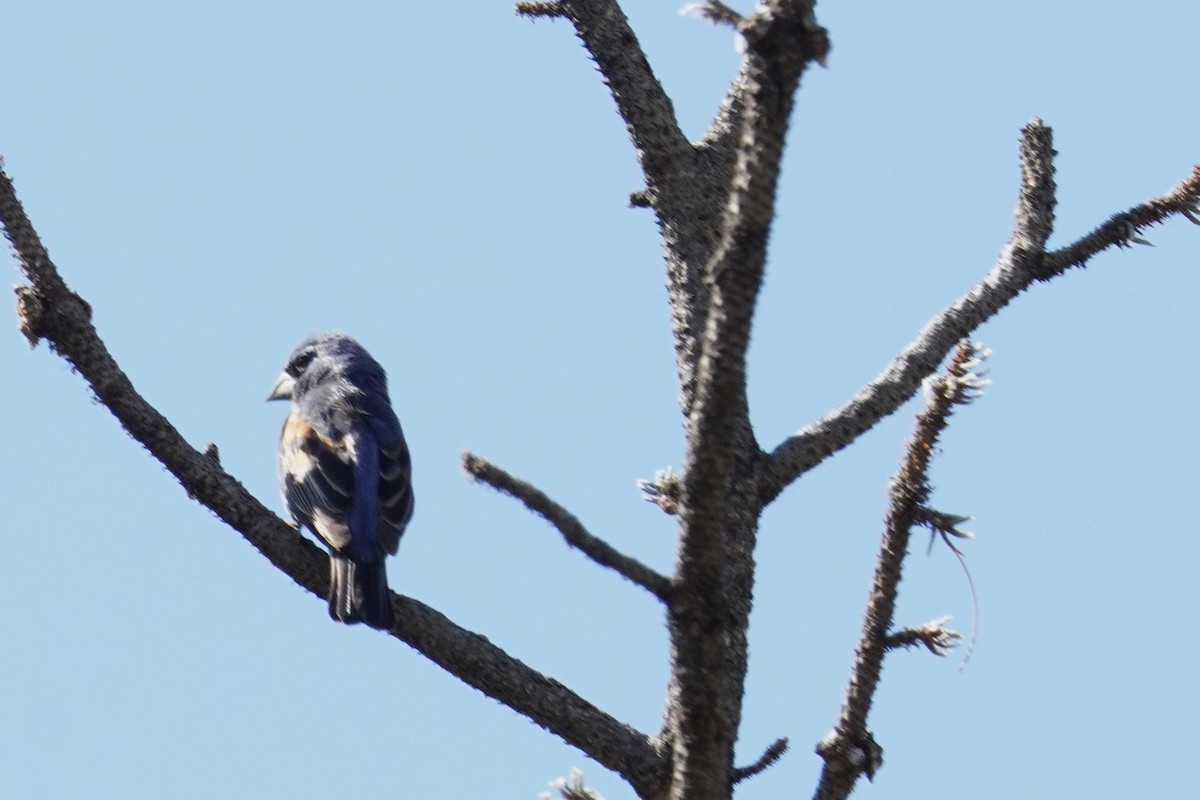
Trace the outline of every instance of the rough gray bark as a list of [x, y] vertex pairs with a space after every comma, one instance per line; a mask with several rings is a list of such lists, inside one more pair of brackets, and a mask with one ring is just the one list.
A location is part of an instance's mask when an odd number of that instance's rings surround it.
[[[815, 20], [815, 0], [764, 0], [746, 17], [713, 0], [699, 5], [700, 14], [734, 27], [746, 46], [739, 70], [703, 139], [691, 144], [682, 133], [672, 107], [616, 0], [562, 0], [516, 4], [520, 14], [569, 20], [605, 80], [632, 140], [645, 182], [631, 203], [653, 210], [661, 233], [686, 455], [683, 474], [653, 486], [660, 506], [679, 517], [677, 557], [673, 575], [662, 575], [603, 542], [540, 490], [473, 456], [464, 462], [473, 476], [521, 500], [553, 524], [575, 548], [663, 600], [670, 634], [671, 672], [660, 733], [641, 733], [418, 601], [395, 595], [397, 625], [389, 632], [475, 688], [502, 702], [622, 776], [641, 797], [717, 800], [731, 797], [734, 784], [773, 764], [788, 745], [781, 738], [755, 764], [739, 769], [733, 762], [748, 664], [748, 624], [753, 602], [756, 536], [762, 510], [796, 479], [864, 433], [914, 395], [957, 344], [1035, 282], [1048, 281], [1108, 248], [1142, 242], [1139, 231], [1179, 213], [1199, 223], [1200, 168], [1171, 192], [1113, 217], [1077, 242], [1055, 251], [1044, 250], [1055, 220], [1051, 130], [1035, 119], [1022, 133], [1020, 196], [1012, 238], [986, 277], [933, 319], [887, 368], [849, 401], [766, 452], [754, 438], [747, 398], [745, 359], [774, 216], [777, 183], [795, 92], [808, 65], [824, 62], [830, 45], [825, 31]], [[215, 447], [199, 452], [141, 397], [97, 335], [88, 305], [62, 279], [25, 214], [8, 177], [0, 172], [0, 217], [29, 285], [17, 288], [20, 329], [32, 345], [44, 340], [76, 370], [120, 423], [200, 501], [302, 587], [323, 598], [328, 573], [325, 554], [272, 514], [221, 468]], [[928, 460], [914, 465], [894, 499], [844, 714], [819, 749], [827, 764], [817, 797], [845, 797], [862, 774], [871, 775], [882, 757], [867, 721], [883, 655], [912, 642], [943, 650], [953, 637], [937, 625], [894, 631], [891, 614], [908, 528], [934, 519], [921, 492]], [[928, 453], [930, 436], [918, 431], [913, 459]]]

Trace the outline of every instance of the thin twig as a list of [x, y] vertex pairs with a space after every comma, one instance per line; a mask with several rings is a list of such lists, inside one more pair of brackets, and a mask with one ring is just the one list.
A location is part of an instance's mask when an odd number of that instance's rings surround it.
[[1163, 195], [1115, 215], [1091, 232], [1070, 245], [1048, 253], [1037, 276], [1038, 280], [1049, 280], [1071, 268], [1085, 266], [1092, 257], [1112, 247], [1128, 247], [1144, 229], [1164, 222], [1173, 215], [1180, 214], [1196, 224], [1200, 223], [1200, 163], [1194, 167], [1190, 177]]
[[608, 567], [667, 603], [670, 596], [670, 582], [666, 577], [634, 558], [620, 552], [606, 542], [587, 531], [578, 519], [540, 490], [481, 457], [466, 451], [462, 456], [463, 469], [475, 479], [517, 499], [556, 528], [568, 545], [577, 549], [602, 566]]
[[719, 0], [703, 0], [703, 2], [689, 3], [680, 9], [680, 15], [694, 15], [715, 25], [724, 24], [736, 28], [743, 20], [742, 15], [734, 9]]
[[665, 469], [656, 471], [654, 480], [638, 480], [638, 486], [643, 494], [643, 499], [656, 505], [669, 515], [677, 515], [681, 498], [682, 484], [679, 478], [669, 465]]
[[[599, 794], [585, 784], [583, 772], [577, 768], [573, 768], [569, 778], [558, 778], [550, 783], [551, 789], [558, 794], [558, 800], [604, 800]], [[544, 792], [539, 796], [544, 800], [554, 800], [553, 794]]]
[[517, 2], [514, 9], [518, 15], [533, 18], [545, 17], [550, 18], [564, 17], [566, 13], [563, 2]]
[[931, 491], [927, 473], [940, 436], [956, 406], [969, 403], [977, 396], [983, 384], [976, 371], [980, 348], [964, 339], [954, 355], [946, 374], [929, 380], [926, 409], [918, 415], [900, 467], [891, 484], [889, 505], [874, 578], [865, 614], [863, 628], [839, 721], [817, 748], [825, 763], [815, 796], [821, 800], [841, 800], [849, 795], [861, 774], [871, 778], [882, 763], [882, 751], [867, 727], [867, 719], [877, 688], [885, 655], [897, 641], [889, 636], [903, 564], [912, 530]]
[[754, 764], [734, 770], [733, 780], [735, 784], [761, 773], [774, 764], [785, 754], [789, 746], [789, 738], [781, 737], [771, 744]]
[[931, 621], [917, 628], [904, 628], [887, 635], [884, 640], [885, 648], [891, 650], [921, 645], [935, 655], [944, 657], [961, 642], [962, 635], [946, 627], [949, 617], [944, 617]]

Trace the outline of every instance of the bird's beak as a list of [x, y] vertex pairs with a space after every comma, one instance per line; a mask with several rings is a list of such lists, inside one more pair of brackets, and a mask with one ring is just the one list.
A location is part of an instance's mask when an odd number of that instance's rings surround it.
[[266, 399], [268, 401], [291, 399], [293, 390], [295, 385], [295, 380], [284, 371], [279, 377]]

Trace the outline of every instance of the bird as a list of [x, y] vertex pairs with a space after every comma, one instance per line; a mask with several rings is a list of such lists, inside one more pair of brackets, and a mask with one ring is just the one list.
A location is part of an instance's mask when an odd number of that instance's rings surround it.
[[329, 616], [344, 624], [364, 623], [376, 629], [390, 629], [394, 622], [385, 569], [385, 558], [395, 553], [414, 510], [410, 455], [400, 423], [390, 402], [385, 370], [358, 341], [341, 332], [327, 332], [305, 339], [292, 351], [267, 400], [290, 400], [291, 406], [279, 438], [278, 473], [283, 501], [296, 524], [309, 529], [327, 546], [330, 556]]

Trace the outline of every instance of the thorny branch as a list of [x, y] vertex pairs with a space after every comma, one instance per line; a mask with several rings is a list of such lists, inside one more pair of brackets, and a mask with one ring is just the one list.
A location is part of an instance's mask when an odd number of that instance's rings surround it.
[[531, 16], [559, 16], [569, 19], [607, 82], [636, 149], [647, 186], [630, 197], [632, 205], [652, 207], [658, 218], [666, 250], [668, 290], [687, 445], [683, 475], [668, 506], [680, 519], [676, 572], [668, 612], [673, 664], [666, 735], [675, 752], [671, 797], [727, 797], [745, 677], [747, 627], [752, 600], [754, 543], [758, 514], [756, 476], [761, 453], [750, 428], [745, 390], [745, 354], [773, 216], [777, 178], [795, 89], [807, 64], [823, 61], [830, 47], [824, 30], [814, 21], [812, 1], [770, 0], [743, 18], [717, 3], [707, 3], [702, 8], [735, 24], [746, 46], [741, 67], [711, 133], [696, 147], [682, 139], [671, 102], [662, 91], [618, 6], [611, 0], [562, 0], [554, 3], [521, 3], [517, 12]]
[[[652, 499], [680, 519], [677, 573], [670, 579], [609, 547], [542, 492], [472, 455], [463, 463], [472, 474], [519, 499], [554, 525], [569, 543], [668, 602], [673, 674], [663, 740], [641, 734], [414, 599], [397, 596], [396, 636], [466, 682], [520, 712], [623, 776], [642, 797], [728, 798], [733, 783], [764, 769], [782, 755], [787, 740], [774, 743], [754, 765], [734, 770], [731, 756], [740, 721], [754, 572], [753, 554], [759, 514], [785, 487], [908, 401], [954, 346], [1036, 281], [1049, 280], [1109, 248], [1145, 242], [1140, 232], [1179, 213], [1200, 225], [1200, 170], [1167, 194], [1123, 212], [1066, 248], [1045, 252], [1055, 215], [1051, 130], [1035, 119], [1021, 133], [1021, 192], [1011, 239], [984, 280], [933, 319], [888, 367], [848, 402], [764, 454], [753, 438], [746, 398], [745, 353], [763, 272], [781, 158], [796, 86], [809, 63], [824, 64], [830, 45], [809, 0], [763, 0], [744, 17], [717, 0], [699, 3], [701, 16], [735, 27], [745, 46], [744, 59], [712, 123], [699, 143], [689, 143], [617, 0], [553, 0], [516, 3], [520, 15], [568, 19], [599, 69], [635, 146], [645, 184], [630, 201], [654, 210], [663, 239], [680, 400], [688, 441], [684, 473], [652, 484]], [[32, 344], [44, 339], [77, 370], [125, 428], [173, 473], [185, 488], [309, 592], [325, 594], [326, 556], [250, 496], [219, 464], [215, 448], [199, 454], [138, 394], [92, 328], [90, 307], [61, 280], [4, 175], [0, 187], [0, 216], [31, 284], [17, 289], [21, 330]], [[886, 651], [918, 643], [940, 654], [957, 636], [938, 621], [889, 633], [900, 567], [911, 524], [929, 521], [926, 450], [913, 449], [895, 484], [875, 584], [842, 717], [819, 749], [826, 761], [818, 797], [845, 797], [861, 773], [871, 775], [883, 756], [865, 724]], [[937, 402], [937, 391], [913, 440], [929, 444], [937, 436]], [[948, 377], [933, 381], [944, 389], [969, 359], [961, 348]], [[564, 788], [588, 794], [581, 779]]]
[[668, 616], [673, 660], [671, 714], [675, 758], [672, 797], [698, 800], [727, 797], [745, 677], [746, 633], [752, 600], [754, 539], [759, 509], [751, 491], [760, 451], [749, 424], [745, 362], [752, 318], [762, 279], [769, 231], [774, 215], [777, 181], [795, 90], [805, 69], [829, 50], [825, 32], [813, 19], [811, 2], [766, 2], [741, 26], [747, 42], [741, 73], [747, 86], [738, 152], [716, 248], [704, 268], [703, 281], [708, 293], [694, 395], [689, 408], [676, 564], [675, 588]]
[[[572, 769], [570, 777], [557, 779], [550, 784], [552, 791], [558, 793], [558, 800], [603, 800], [599, 794], [585, 784], [582, 771], [578, 769]], [[551, 792], [544, 792], [539, 795], [542, 800], [556, 800]]]
[[962, 635], [946, 627], [949, 617], [943, 617], [929, 622], [917, 628], [904, 628], [887, 635], [884, 640], [886, 650], [892, 650], [921, 645], [934, 655], [945, 656], [962, 641]]
[[679, 126], [672, 102], [655, 75], [623, 11], [615, 0], [561, 0], [551, 3], [517, 3], [516, 13], [531, 17], [559, 17], [569, 20], [603, 77], [633, 142], [646, 187], [630, 195], [632, 205], [652, 208], [658, 218], [666, 252], [669, 301], [682, 406], [685, 414], [691, 405], [699, 354], [699, 341], [707, 299], [701, 280], [701, 268], [713, 249], [727, 183], [727, 173], [715, 177], [706, 169]]
[[783, 737], [772, 743], [764, 752], [757, 761], [750, 765], [735, 770], [733, 780], [735, 784], [761, 773], [776, 763], [787, 752], [789, 745], [789, 738]]
[[743, 15], [719, 0], [704, 0], [703, 2], [691, 3], [681, 9], [681, 14], [693, 14], [714, 24], [725, 24], [736, 28], [743, 22]]
[[883, 661], [888, 650], [904, 642], [888, 635], [894, 620], [895, 603], [911, 532], [928, 504], [930, 489], [927, 472], [939, 438], [956, 406], [973, 402], [985, 384], [978, 374], [982, 349], [965, 339], [956, 350], [946, 375], [932, 378], [927, 383], [927, 407], [917, 418], [900, 467], [890, 486], [890, 502], [862, 631], [840, 719], [816, 750], [826, 761], [815, 796], [819, 800], [839, 800], [848, 796], [862, 773], [870, 779], [882, 763], [882, 751], [867, 727], [867, 718], [880, 677]]
[[579, 550], [600, 565], [611, 569], [664, 601], [669, 600], [670, 582], [666, 577], [634, 558], [620, 552], [606, 542], [590, 533], [577, 518], [538, 489], [477, 455], [468, 452], [463, 454], [462, 460], [465, 471], [474, 478], [521, 501], [528, 509], [543, 518], [558, 530], [567, 544]]
[[1041, 253], [1037, 244], [1053, 219], [1053, 197], [1035, 198], [1027, 195], [1031, 186], [1040, 186], [1042, 192], [1053, 192], [1053, 176], [1046, 168], [1052, 152], [1048, 128], [1036, 120], [1023, 130], [1022, 153], [1042, 159], [1040, 178], [1031, 179], [1026, 158], [1022, 157], [1022, 200], [1012, 238], [987, 276], [947, 308], [937, 314], [877, 377], [863, 387], [852, 399], [781, 443], [771, 452], [762, 476], [761, 493], [764, 504], [772, 501], [793, 481], [851, 443], [910, 399], [958, 341], [969, 335], [1035, 282], [1052, 280], [1072, 267], [1084, 267], [1091, 258], [1112, 247], [1129, 247], [1143, 230], [1179, 214], [1200, 225], [1200, 164], [1195, 167], [1190, 177], [1163, 195], [1115, 215], [1088, 235], [1058, 250]]

